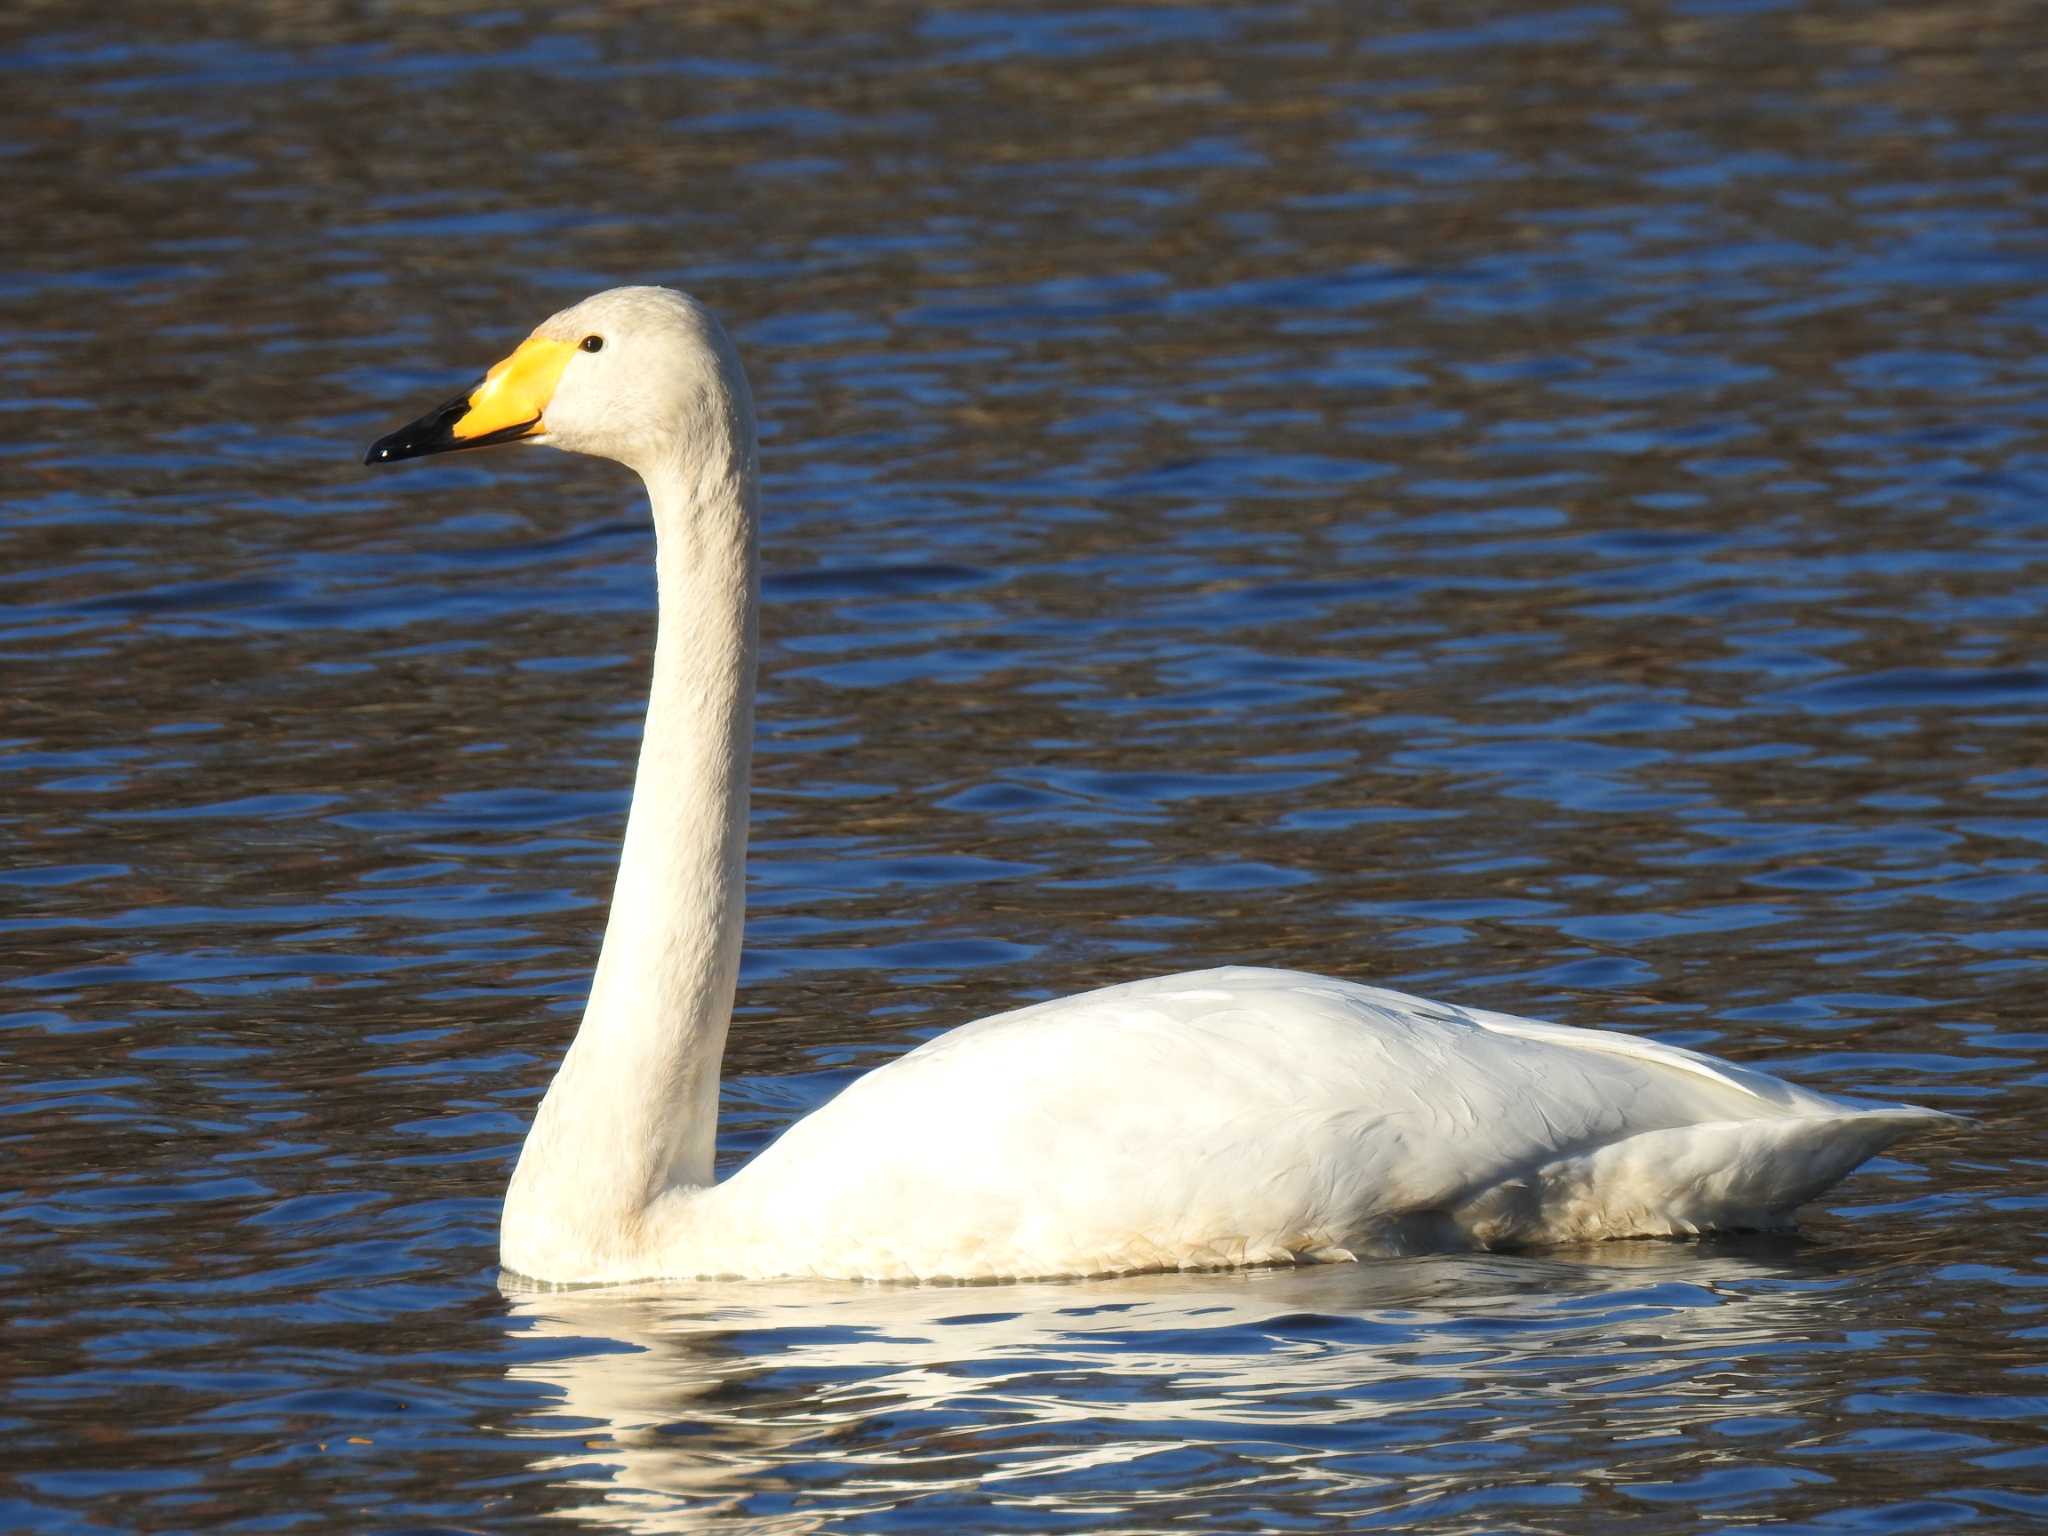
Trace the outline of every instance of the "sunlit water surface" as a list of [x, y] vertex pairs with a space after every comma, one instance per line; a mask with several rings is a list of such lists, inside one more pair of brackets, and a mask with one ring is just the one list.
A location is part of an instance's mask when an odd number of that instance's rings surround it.
[[[2041, 12], [2023, 3], [1115, 9], [340, 6], [14, 8], [1, 15], [0, 455], [0, 1529], [517, 1529], [563, 1515], [612, 1529], [1665, 1531], [2014, 1529], [2047, 1516], [2042, 1057], [2048, 1045], [2048, 692], [2042, 551], [2048, 516], [2048, 139]], [[518, 450], [369, 473], [363, 444], [458, 387], [557, 304], [629, 279], [685, 284], [726, 313], [749, 359], [765, 429], [767, 600], [749, 945], [720, 1143], [729, 1168], [860, 1071], [945, 1025], [1054, 992], [1226, 959], [1295, 965], [1714, 1050], [1821, 1087], [1942, 1105], [1977, 1123], [1883, 1157], [1818, 1204], [1802, 1237], [973, 1290], [784, 1286], [534, 1297], [500, 1291], [493, 1227], [511, 1156], [576, 1017], [607, 896], [651, 639], [650, 543], [634, 485], [613, 467]]]

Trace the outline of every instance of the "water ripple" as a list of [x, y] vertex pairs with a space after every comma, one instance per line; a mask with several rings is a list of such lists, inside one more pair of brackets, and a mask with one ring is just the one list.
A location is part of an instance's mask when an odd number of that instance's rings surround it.
[[[2042, 1520], [2042, 983], [2048, 947], [2048, 769], [2040, 764], [2048, 285], [2032, 179], [2041, 128], [2026, 7], [1836, 9], [1732, 0], [1652, 19], [1613, 6], [1418, 8], [884, 8], [838, 30], [815, 14], [605, 6], [549, 19], [464, 4], [373, 15], [324, 4], [0, 19], [10, 230], [0, 309], [15, 366], [0, 496], [1, 1301], [10, 1324], [0, 1528], [625, 1528], [1578, 1531], [2011, 1529]], [[652, 625], [646, 519], [610, 466], [477, 453], [402, 484], [360, 470], [361, 444], [464, 381], [552, 306], [614, 281], [695, 287], [733, 321], [762, 412], [768, 570], [748, 948], [724, 1094], [719, 1161], [728, 1170], [860, 1072], [954, 1022], [1080, 986], [1226, 959], [1294, 964], [1710, 1049], [1831, 1088], [1961, 1108], [1976, 1128], [1878, 1161], [1823, 1201], [1804, 1237], [984, 1290], [776, 1287], [541, 1297], [500, 1292], [494, 1224], [512, 1156], [582, 1001], [622, 821]]]

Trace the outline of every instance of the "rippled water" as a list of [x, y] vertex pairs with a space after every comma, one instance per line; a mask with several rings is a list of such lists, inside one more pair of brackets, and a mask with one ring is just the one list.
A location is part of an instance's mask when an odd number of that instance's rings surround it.
[[[2042, 551], [2048, 515], [2048, 29], [2027, 3], [1523, 7], [1475, 4], [1078, 9], [221, 5], [179, 22], [130, 4], [0, 12], [0, 319], [11, 383], [0, 406], [0, 1529], [516, 1529], [558, 1514], [617, 1529], [1586, 1531], [2014, 1529], [2048, 1515], [2042, 1067], [2048, 948], [2048, 696]], [[406, 475], [361, 470], [363, 444], [465, 381], [545, 312], [598, 286], [646, 279], [690, 286], [733, 322], [764, 415], [769, 580], [749, 944], [721, 1146], [729, 1167], [859, 1071], [940, 1027], [1033, 997], [1221, 959], [1290, 964], [1710, 1049], [1827, 1088], [1936, 1103], [1978, 1123], [1880, 1160], [1819, 1203], [1803, 1237], [974, 1290], [750, 1287], [538, 1299], [500, 1294], [493, 1228], [510, 1157], [579, 1010], [620, 830], [652, 628], [648, 536], [627, 477], [538, 452], [467, 456]]]

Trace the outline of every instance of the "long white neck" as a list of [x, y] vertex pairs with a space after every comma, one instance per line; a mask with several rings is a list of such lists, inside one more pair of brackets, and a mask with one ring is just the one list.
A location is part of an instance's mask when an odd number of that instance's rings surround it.
[[581, 1026], [535, 1118], [506, 1198], [501, 1235], [502, 1262], [520, 1273], [564, 1278], [621, 1258], [643, 1245], [643, 1217], [656, 1196], [676, 1186], [708, 1185], [712, 1177], [720, 1067], [735, 991], [743, 929], [749, 766], [758, 629], [755, 476], [750, 432], [727, 462], [686, 465], [669, 460], [644, 469], [656, 527], [659, 613], [651, 695], [617, 881], [597, 969]]

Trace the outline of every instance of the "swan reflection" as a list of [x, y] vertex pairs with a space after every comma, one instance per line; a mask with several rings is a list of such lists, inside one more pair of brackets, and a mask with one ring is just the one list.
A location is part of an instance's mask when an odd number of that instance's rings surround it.
[[991, 1509], [1134, 1512], [1192, 1486], [1266, 1488], [1269, 1510], [1348, 1486], [1398, 1496], [1407, 1484], [1500, 1476], [1533, 1420], [1555, 1415], [1559, 1432], [1669, 1434], [1721, 1415], [1770, 1411], [1757, 1392], [1689, 1387], [1706, 1359], [1779, 1348], [1811, 1325], [1836, 1283], [1824, 1261], [1789, 1239], [1714, 1248], [1646, 1242], [1542, 1256], [1461, 1255], [1375, 1264], [977, 1287], [866, 1286], [842, 1283], [702, 1284], [508, 1295], [518, 1383], [544, 1386], [558, 1400], [520, 1422], [567, 1514], [620, 1530], [677, 1531], [719, 1516], [721, 1528], [796, 1533], [917, 1502], [930, 1515], [956, 1501], [966, 1527], [987, 1524]]

